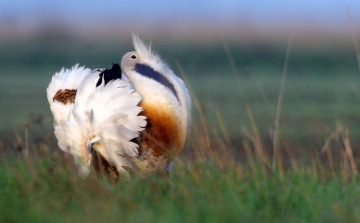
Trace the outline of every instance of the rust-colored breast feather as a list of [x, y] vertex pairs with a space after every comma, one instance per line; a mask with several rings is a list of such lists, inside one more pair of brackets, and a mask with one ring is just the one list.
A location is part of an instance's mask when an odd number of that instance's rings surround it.
[[[164, 158], [167, 160], [167, 164], [171, 161], [182, 151], [184, 143], [184, 138], [182, 129], [179, 121], [174, 112], [169, 109], [156, 105], [147, 103], [141, 103], [140, 106], [144, 109], [141, 115], [146, 116], [148, 124], [145, 129], [137, 140], [139, 144], [139, 149], [140, 155], [143, 160], [148, 160], [150, 165], [156, 165], [157, 160], [163, 160]], [[148, 168], [153, 168], [158, 169], [153, 166]]]
[[62, 89], [58, 90], [53, 98], [53, 101], [58, 101], [64, 104], [69, 103], [73, 103], [75, 102], [75, 98], [77, 90], [73, 89], [67, 89], [63, 90]]

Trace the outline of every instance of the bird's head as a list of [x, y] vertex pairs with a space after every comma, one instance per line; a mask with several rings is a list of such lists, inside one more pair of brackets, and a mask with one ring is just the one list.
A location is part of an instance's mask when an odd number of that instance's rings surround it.
[[123, 72], [125, 73], [129, 73], [130, 70], [134, 68], [137, 63], [141, 63], [141, 62], [139, 54], [135, 51], [131, 51], [133, 52], [129, 52], [124, 55], [121, 61], [121, 67], [123, 68]]
[[130, 70], [134, 68], [136, 64], [140, 63], [149, 62], [155, 55], [151, 51], [151, 44], [147, 45], [142, 42], [137, 36], [133, 34], [133, 43], [135, 50], [136, 51], [129, 52], [124, 55], [121, 61], [121, 67], [126, 69], [122, 71], [125, 73], [129, 73]]
[[162, 61], [159, 55], [152, 51], [151, 47], [151, 43], [148, 45], [144, 43], [140, 40], [138, 36], [133, 34], [133, 46], [134, 44], [135, 51], [129, 52], [125, 54], [122, 58], [121, 63], [121, 68], [125, 75], [127, 75], [130, 80], [132, 79], [132, 73], [131, 71], [135, 70], [136, 66], [138, 64], [146, 66], [158, 72], [162, 75], [166, 75], [168, 67], [167, 64]]

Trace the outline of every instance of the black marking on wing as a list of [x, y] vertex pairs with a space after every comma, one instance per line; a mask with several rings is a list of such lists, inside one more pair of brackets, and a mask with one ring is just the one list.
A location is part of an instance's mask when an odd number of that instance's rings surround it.
[[105, 85], [110, 81], [116, 80], [117, 79], [121, 79], [122, 72], [120, 67], [119, 64], [113, 64], [112, 68], [110, 69], [106, 69], [102, 72], [99, 75], [99, 79], [96, 85], [97, 88], [102, 82], [102, 80], [104, 77]]
[[176, 91], [173, 84], [166, 78], [160, 73], [156, 71], [152, 68], [149, 66], [145, 64], [136, 64], [135, 67], [135, 71], [140, 74], [144, 76], [152, 79], [160, 83], [171, 90], [179, 102], [180, 102]]

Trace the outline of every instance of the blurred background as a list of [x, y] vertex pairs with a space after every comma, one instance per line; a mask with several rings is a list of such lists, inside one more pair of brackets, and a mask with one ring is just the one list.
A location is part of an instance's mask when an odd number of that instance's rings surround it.
[[[226, 138], [235, 146], [241, 144], [240, 129], [252, 127], [245, 109], [245, 101], [249, 105], [262, 137], [269, 142], [274, 123], [286, 51], [290, 34], [292, 33], [292, 42], [285, 85], [280, 123], [281, 136], [296, 145], [321, 146], [336, 126], [336, 122], [348, 127], [354, 144], [358, 143], [360, 132], [360, 78], [354, 41], [360, 42], [360, 1], [350, 0], [286, 1], [282, 0], [266, 1], [242, 1], [234, 0], [212, 1], [199, 0], [167, 1], [154, 0], [142, 1], [84, 1], [80, 0], [42, 1], [1, 0], [0, 5], [0, 140], [7, 140], [22, 134], [24, 123], [29, 123], [32, 142], [40, 141], [46, 134], [53, 138], [52, 118], [46, 97], [46, 88], [53, 74], [63, 67], [70, 67], [77, 63], [91, 68], [109, 67], [114, 63], [119, 63], [123, 54], [132, 50], [131, 34], [136, 33], [144, 42], [152, 42], [153, 47], [179, 76], [182, 69], [206, 119], [208, 131], [212, 134]], [[227, 45], [236, 66], [237, 74], [232, 67], [226, 48]], [[194, 109], [194, 126], [199, 123], [198, 111]], [[244, 92], [245, 100], [240, 96], [239, 85]]]

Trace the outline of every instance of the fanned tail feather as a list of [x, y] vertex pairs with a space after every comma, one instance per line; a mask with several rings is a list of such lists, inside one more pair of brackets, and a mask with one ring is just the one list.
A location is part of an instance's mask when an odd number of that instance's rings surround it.
[[138, 145], [130, 141], [132, 139], [138, 136], [140, 131], [142, 131], [146, 125], [146, 118], [143, 116], [138, 116], [142, 109], [136, 105], [141, 101], [141, 96], [131, 88], [129, 82], [117, 79], [104, 85], [104, 81], [97, 88], [96, 85], [99, 76], [95, 74], [88, 74], [78, 88], [74, 104], [70, 111], [68, 119], [60, 122], [55, 128], [55, 134], [59, 141], [59, 145], [62, 150], [72, 153], [80, 166], [80, 170], [85, 174], [89, 171], [89, 167], [91, 159], [91, 149], [94, 149], [117, 168], [120, 172], [126, 175], [128, 174], [123, 167], [131, 167], [130, 163], [127, 159], [128, 156], [134, 156], [138, 155]]

